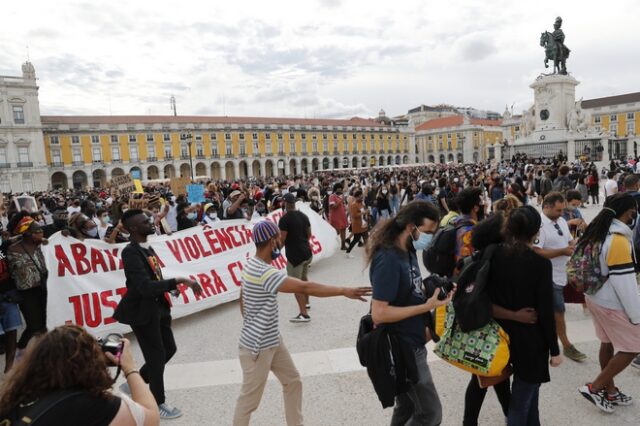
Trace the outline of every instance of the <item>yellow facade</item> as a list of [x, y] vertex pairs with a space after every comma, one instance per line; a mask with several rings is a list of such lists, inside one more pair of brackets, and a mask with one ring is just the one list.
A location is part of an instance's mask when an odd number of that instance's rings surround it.
[[[636, 111], [632, 111], [592, 114], [592, 124], [596, 129], [605, 130], [605, 129], [611, 131], [611, 124], [616, 123], [617, 127], [615, 132], [612, 132], [611, 136], [615, 138], [625, 138], [631, 134], [636, 135], [640, 126], [640, 110]], [[628, 115], [633, 113], [633, 118], [629, 120]], [[632, 124], [632, 129], [628, 129], [628, 124]], [[611, 119], [615, 116], [615, 120]]]

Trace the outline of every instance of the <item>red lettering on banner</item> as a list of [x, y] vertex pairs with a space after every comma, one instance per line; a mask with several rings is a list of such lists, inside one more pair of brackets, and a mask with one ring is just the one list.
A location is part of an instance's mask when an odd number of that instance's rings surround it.
[[206, 250], [198, 235], [194, 235], [193, 238], [199, 250], [202, 255], [202, 257], [208, 257], [212, 255], [212, 252]]
[[109, 272], [109, 270], [104, 259], [103, 254], [98, 250], [99, 249], [91, 248], [91, 258], [92, 270], [95, 274], [97, 271], [98, 273], [97, 268], [99, 264], [102, 268], [102, 272]]
[[[102, 320], [101, 311], [101, 307], [99, 297], [97, 293], [93, 293], [89, 294], [84, 294], [80, 297], [82, 298], [83, 310], [86, 325], [89, 327], [96, 327], [100, 325]], [[93, 316], [91, 311], [92, 305], [93, 304]], [[91, 296], [91, 302], [89, 297]]]
[[176, 241], [171, 241], [167, 240], [166, 243], [167, 246], [174, 256], [179, 263], [183, 263], [182, 258], [182, 256], [178, 247], [178, 242]]
[[199, 282], [203, 289], [203, 291], [206, 295], [208, 297], [212, 296], [217, 294], [215, 290], [215, 289], [211, 283], [211, 279], [207, 274], [203, 273], [199, 273], [197, 276]]
[[214, 231], [216, 235], [218, 241], [220, 242], [222, 251], [225, 251], [231, 248], [233, 248], [232, 244], [231, 239], [226, 229], [220, 228], [222, 229], [215, 229]]
[[232, 242], [234, 247], [237, 247], [241, 245], [241, 243], [237, 240], [233, 234], [236, 232], [237, 232], [237, 226], [232, 227], [226, 229], [230, 238]]
[[222, 280], [215, 270], [211, 270], [211, 274], [214, 280], [214, 283], [217, 293], [225, 292], [228, 290], [227, 289]]
[[185, 244], [183, 240], [182, 239], [178, 239], [178, 244], [180, 247], [182, 251], [185, 256], [187, 261], [191, 261], [192, 260], [190, 255], [185, 246]]
[[71, 244], [70, 247], [76, 266], [78, 275], [83, 275], [89, 273], [91, 270], [91, 265], [89, 261], [85, 257], [87, 250], [84, 244]]
[[[241, 285], [240, 274], [236, 275], [236, 269], [239, 269], [239, 272], [241, 272], [243, 268], [243, 266], [241, 262], [233, 262], [228, 265], [228, 270], [230, 273], [231, 277], [234, 282], [236, 286], [240, 287]], [[226, 287], [225, 290], [226, 292]]]
[[84, 324], [82, 313], [82, 305], [81, 301], [80, 296], [76, 295], [77, 296], [72, 296], [68, 298], [69, 302], [73, 305], [74, 314], [75, 318], [75, 324], [80, 325], [78, 326], [83, 326]]
[[[110, 264], [110, 270], [114, 271], [115, 270], [122, 270], [123, 268], [123, 264], [122, 260], [119, 255], [119, 248], [115, 248], [111, 249], [104, 249], [104, 252], [108, 257]], [[118, 265], [115, 264], [116, 260], [118, 263]]]
[[309, 238], [310, 245], [313, 255], [315, 255], [319, 254], [322, 250], [322, 246], [318, 239], [317, 239], [315, 235], [312, 235], [310, 239]]
[[[113, 290], [107, 290], [100, 293], [100, 298], [102, 306], [109, 308], [111, 308], [114, 312], [118, 305], [118, 303], [110, 299], [113, 295]], [[105, 317], [104, 318], [104, 325], [107, 325], [116, 322], [111, 316]]]
[[[196, 301], [207, 298], [206, 297], [206, 295], [199, 295], [194, 292], [195, 293], [193, 293], [196, 299]], [[197, 277], [192, 275], [191, 278], [192, 279], [197, 282], [199, 282], [198, 278]]]
[[200, 258], [201, 254], [198, 249], [196, 242], [195, 242], [193, 237], [189, 236], [188, 236], [184, 238], [184, 245], [185, 245], [189, 255], [192, 259], [196, 260]]
[[65, 277], [65, 270], [68, 270], [71, 275], [75, 275], [75, 271], [73, 270], [70, 262], [64, 250], [61, 245], [56, 245], [54, 250], [56, 258], [58, 262], [58, 277]]
[[219, 254], [222, 250], [220, 246], [219, 247], [219, 242], [214, 235], [214, 231], [211, 229], [207, 229], [204, 233], [205, 238], [214, 254]]
[[127, 292], [127, 288], [125, 287], [120, 287], [116, 289], [116, 294], [120, 295], [122, 298]]
[[186, 293], [189, 287], [183, 284], [178, 284], [177, 286], [178, 292], [179, 290], [181, 297], [182, 295], [183, 301], [186, 304], [190, 303], [188, 298], [187, 293]]

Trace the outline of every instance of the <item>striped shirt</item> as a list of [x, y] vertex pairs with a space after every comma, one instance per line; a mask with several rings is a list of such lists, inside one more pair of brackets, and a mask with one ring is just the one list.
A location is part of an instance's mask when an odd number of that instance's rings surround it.
[[244, 320], [240, 336], [240, 346], [256, 353], [279, 345], [279, 331], [277, 293], [279, 288], [287, 277], [286, 272], [277, 269], [256, 257], [252, 257], [245, 263], [241, 277], [241, 283]]

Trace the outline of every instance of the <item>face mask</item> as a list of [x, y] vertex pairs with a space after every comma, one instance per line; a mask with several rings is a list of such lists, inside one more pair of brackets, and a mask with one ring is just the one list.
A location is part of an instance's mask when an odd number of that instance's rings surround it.
[[110, 217], [108, 216], [104, 216], [101, 218], [101, 222], [104, 224], [106, 224], [110, 223]]
[[42, 220], [35, 222], [42, 227], [46, 226], [45, 225], [45, 222]]
[[387, 190], [383, 190], [382, 193], [382, 194], [386, 195], [388, 191]]
[[95, 226], [94, 228], [92, 228], [84, 230], [84, 232], [87, 236], [92, 237], [96, 237], [98, 234], [98, 230]]
[[126, 232], [122, 232], [121, 231], [120, 236], [125, 239], [129, 239], [130, 235], [130, 234]]
[[576, 207], [571, 205], [568, 205], [567, 208], [567, 210], [571, 211], [575, 211], [576, 209]]
[[97, 202], [96, 204], [96, 208], [99, 209], [103, 206], [103, 203], [101, 202]]
[[193, 220], [197, 219], [196, 218], [196, 213], [194, 212], [190, 212], [192, 213], [188, 213], [187, 218]]
[[275, 260], [281, 256], [281, 249], [278, 247], [277, 247], [273, 249], [271, 255], [272, 260]]
[[129, 209], [127, 208], [123, 208], [122, 211], [122, 213], [124, 213]]
[[414, 248], [416, 251], [420, 250], [424, 250], [430, 245], [433, 238], [433, 234], [422, 233], [421, 231], [417, 240], [412, 239], [412, 243]]
[[213, 213], [209, 213], [211, 214], [208, 214], [208, 216], [210, 219], [214, 219], [217, 218], [217, 214]]

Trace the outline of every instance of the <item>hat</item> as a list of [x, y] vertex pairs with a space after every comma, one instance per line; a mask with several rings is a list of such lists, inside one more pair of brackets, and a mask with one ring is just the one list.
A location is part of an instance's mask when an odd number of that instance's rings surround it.
[[203, 211], [205, 212], [210, 208], [214, 206], [212, 203], [207, 203], [206, 205], [205, 203], [204, 209]]
[[231, 192], [229, 196], [230, 199], [240, 195], [242, 193], [238, 190], [235, 190]]
[[262, 243], [268, 241], [279, 233], [279, 229], [276, 224], [268, 220], [263, 220], [255, 225], [253, 229], [252, 234], [253, 239], [256, 244]]
[[235, 190], [239, 189], [239, 185], [238, 183], [234, 183], [231, 185], [231, 189], [234, 190]]
[[287, 203], [294, 203], [296, 202], [296, 198], [293, 193], [288, 193], [284, 195], [283, 200]]

